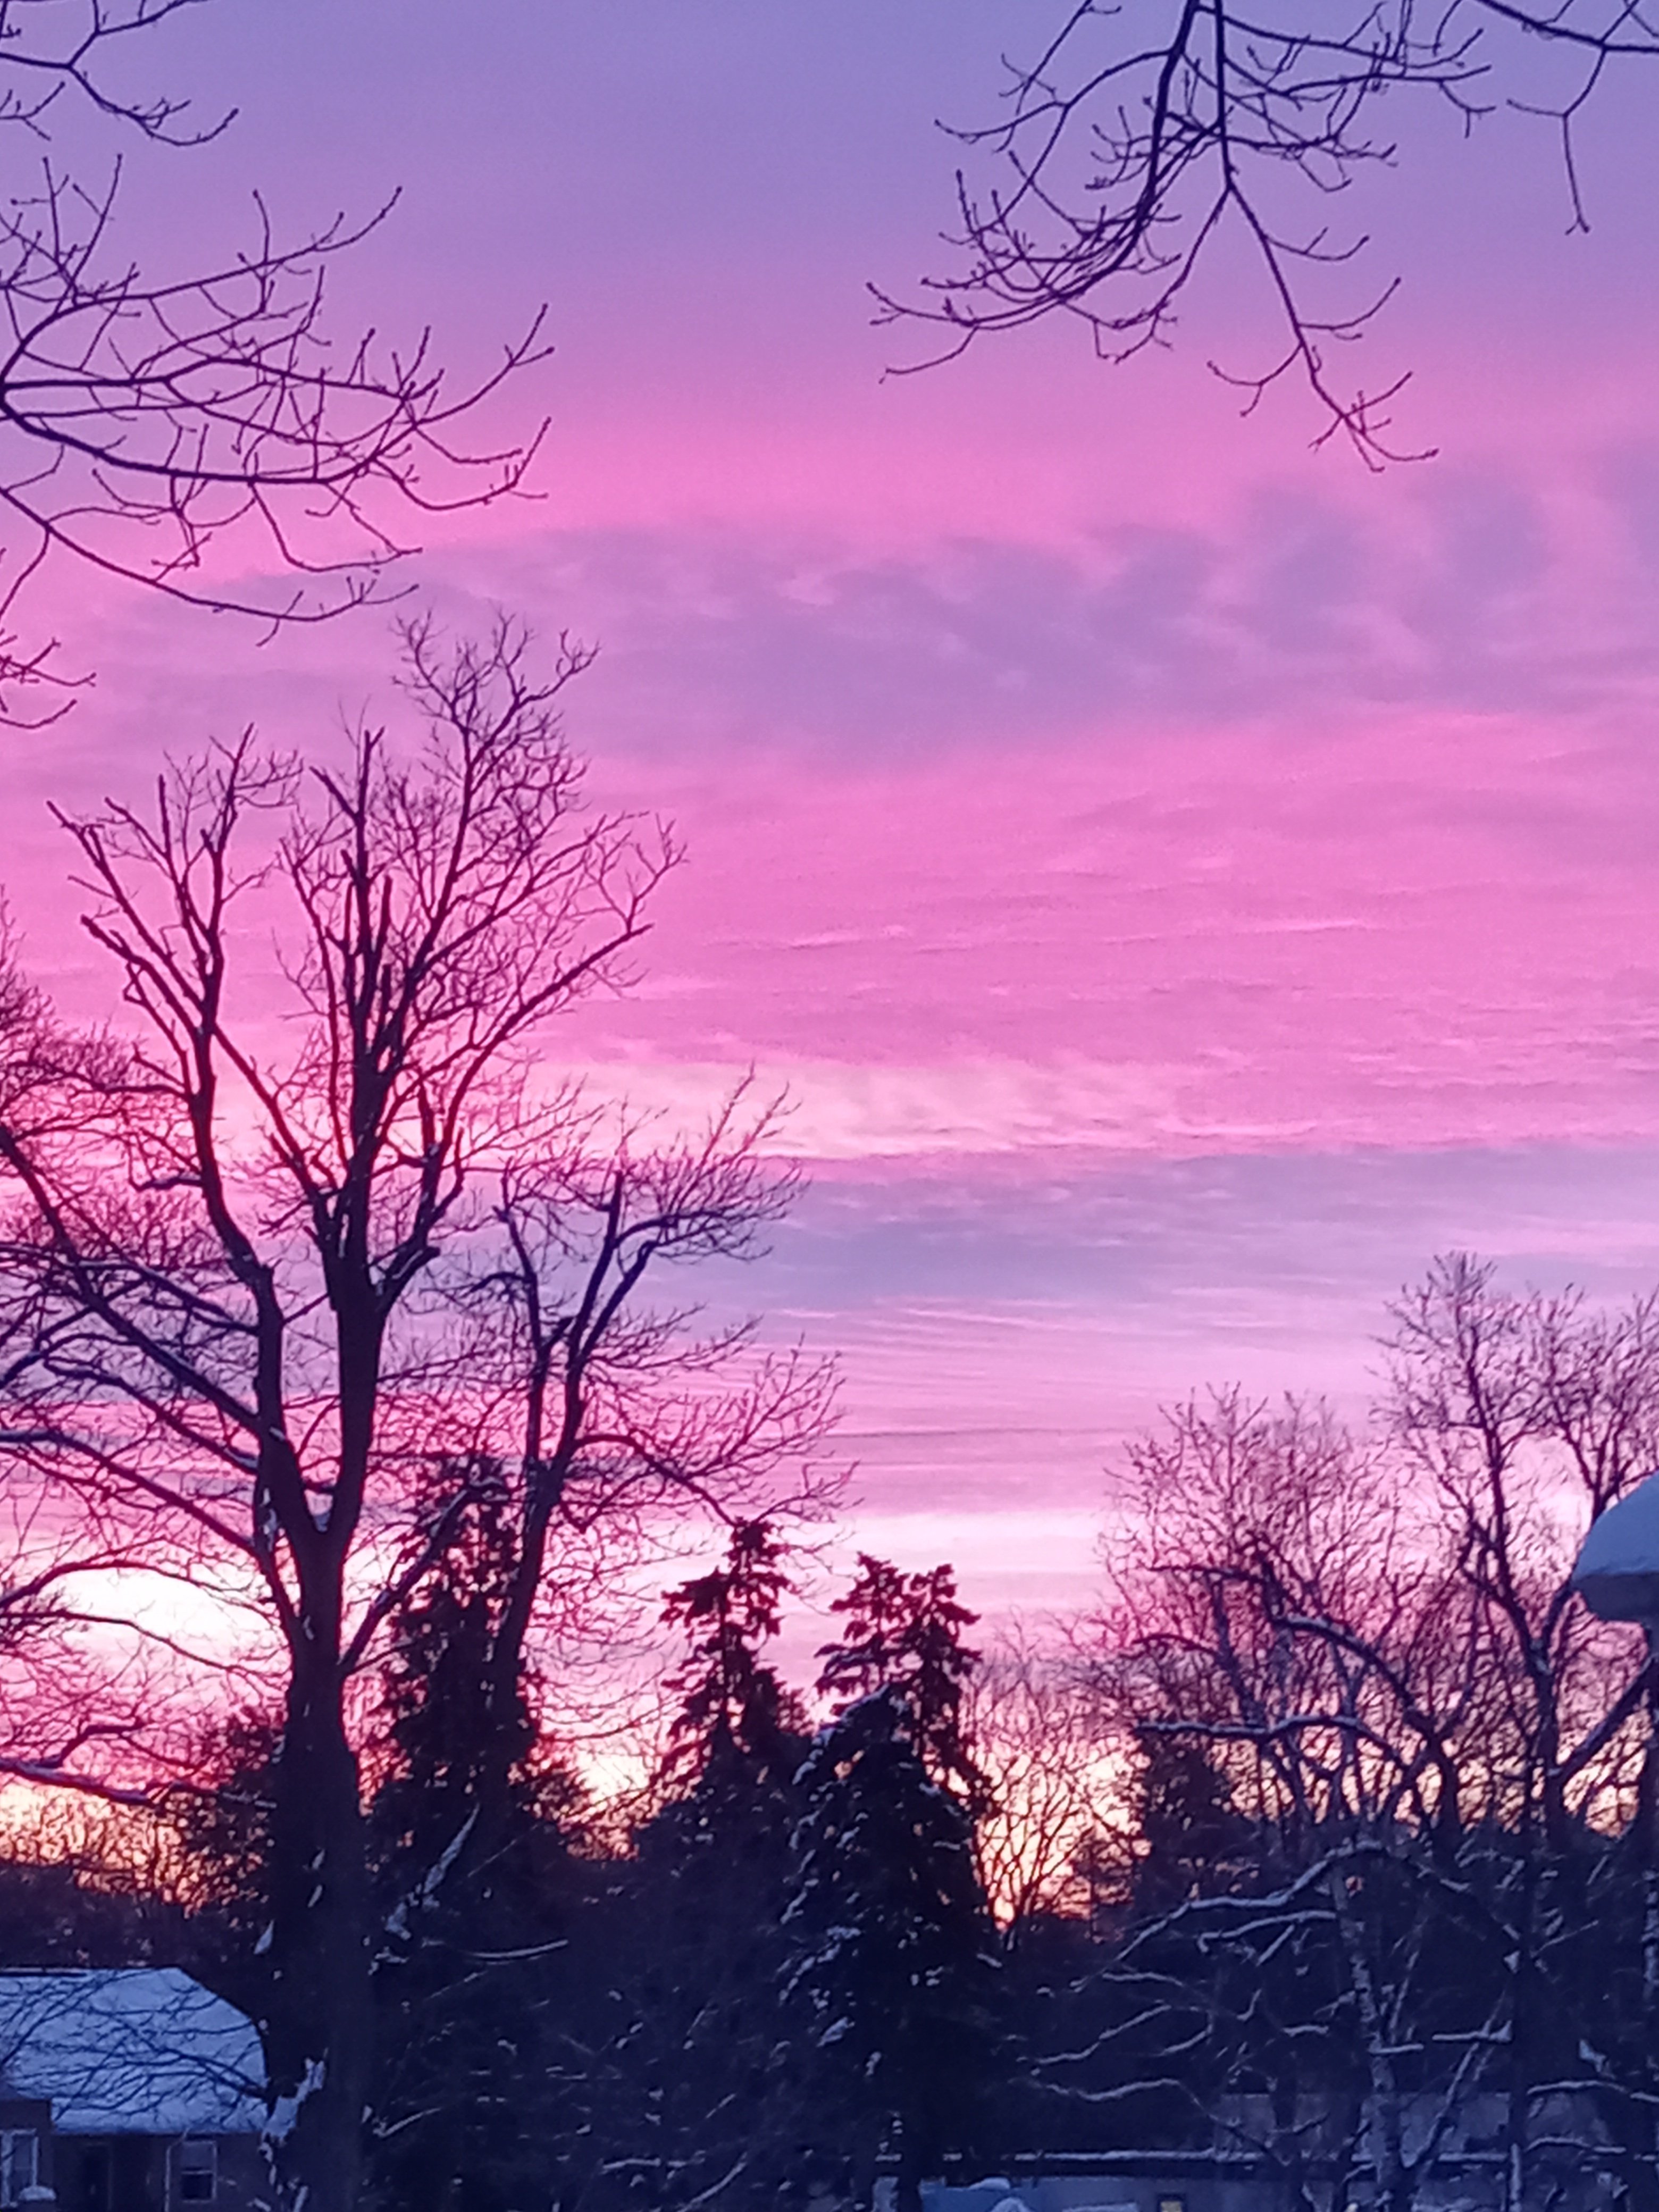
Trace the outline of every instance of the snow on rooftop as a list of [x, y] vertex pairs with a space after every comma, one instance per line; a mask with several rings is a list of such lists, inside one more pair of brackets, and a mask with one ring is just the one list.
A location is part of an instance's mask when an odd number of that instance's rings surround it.
[[1605, 1510], [1592, 1525], [1579, 1552], [1571, 1582], [1593, 1613], [1606, 1620], [1659, 1620], [1659, 1474], [1650, 1474]]
[[0, 1972], [0, 2085], [13, 2096], [52, 2100], [53, 2129], [69, 2134], [234, 2134], [257, 2131], [263, 2119], [263, 2058], [256, 2031], [245, 2015], [175, 1967]]

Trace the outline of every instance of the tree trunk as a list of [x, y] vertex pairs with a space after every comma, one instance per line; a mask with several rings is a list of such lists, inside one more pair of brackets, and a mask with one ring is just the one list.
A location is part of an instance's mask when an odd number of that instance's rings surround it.
[[362, 2176], [363, 2118], [373, 2090], [372, 1912], [356, 1759], [345, 1733], [336, 1668], [313, 1658], [295, 1669], [276, 1776], [270, 1884], [270, 1976], [264, 2029], [271, 2106], [269, 2131], [283, 2203], [295, 2212], [356, 2212]]
[[1367, 1950], [1365, 1929], [1359, 1923], [1341, 1863], [1332, 1863], [1328, 1887], [1344, 1951], [1364, 2051], [1376, 2202], [1382, 2212], [1413, 2212], [1417, 2193], [1417, 2172], [1406, 2154], [1404, 2094], [1394, 2061], [1395, 2036], [1385, 2015]]
[[1534, 2043], [1538, 2024], [1537, 2008], [1542, 1996], [1535, 1955], [1538, 1903], [1537, 1839], [1534, 1833], [1522, 1831], [1520, 1894], [1516, 1917], [1506, 2086], [1505, 2154], [1503, 2212], [1526, 2212], [1529, 2191]]

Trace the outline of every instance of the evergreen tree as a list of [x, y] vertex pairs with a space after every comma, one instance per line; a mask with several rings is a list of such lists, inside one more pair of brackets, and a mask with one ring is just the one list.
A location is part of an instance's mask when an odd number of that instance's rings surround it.
[[745, 1775], [750, 1783], [787, 1778], [799, 1765], [809, 1730], [801, 1703], [760, 1656], [763, 1647], [779, 1632], [783, 1599], [793, 1590], [783, 1565], [786, 1549], [764, 1521], [738, 1523], [732, 1530], [726, 1559], [721, 1566], [667, 1593], [663, 1621], [686, 1632], [691, 1648], [670, 1684], [681, 1698], [672, 1731], [670, 1771], [693, 1772], [700, 1787], [727, 1773]]
[[1249, 1838], [1248, 1826], [1234, 1808], [1232, 1789], [1206, 1745], [1188, 1736], [1147, 1729], [1139, 1738], [1140, 1768], [1137, 1784], [1137, 1828], [1142, 1848], [1133, 1878], [1133, 1905], [1137, 1913], [1157, 1915], [1187, 1899], [1230, 1886], [1243, 1868], [1252, 1870], [1261, 1840]]
[[666, 1800], [635, 1834], [634, 1859], [612, 1901], [616, 1949], [607, 1962], [606, 1981], [621, 1994], [622, 2014], [613, 2024], [605, 2069], [614, 2086], [605, 2125], [611, 2175], [623, 2174], [635, 2197], [664, 2209], [717, 2195], [721, 2206], [774, 2206], [790, 2191], [796, 2162], [796, 2126], [789, 2104], [790, 2076], [778, 2063], [790, 1838], [797, 1808], [793, 1778], [809, 1747], [808, 1727], [799, 1702], [763, 1656], [790, 1589], [781, 1547], [763, 1522], [735, 1526], [723, 1564], [667, 1594], [664, 1620], [688, 1634], [690, 1651], [671, 1681], [679, 1698], [662, 1778]]
[[[425, 1483], [420, 1518], [428, 1524], [447, 1515], [453, 1525], [451, 1539], [435, 1565], [396, 1610], [381, 1686], [380, 1729], [392, 1757], [374, 1802], [380, 1862], [386, 1875], [408, 1884], [412, 1902], [441, 1884], [464, 1855], [493, 1851], [523, 1804], [524, 1763], [536, 1740], [524, 1684], [519, 1684], [504, 1717], [493, 1711], [489, 1674], [497, 1622], [517, 1554], [512, 1508], [502, 1472], [488, 1460], [447, 1462]], [[481, 1794], [482, 1778], [497, 1768], [515, 1778], [507, 1802], [484, 1804]], [[492, 1759], [490, 1737], [504, 1732], [506, 1757]]]
[[819, 1689], [840, 1708], [817, 1741], [798, 1781], [803, 1808], [793, 1840], [794, 1877], [787, 1920], [796, 1949], [787, 1978], [808, 2091], [847, 2161], [855, 2201], [869, 2203], [882, 2149], [896, 2156], [901, 2212], [915, 2212], [921, 2180], [951, 2152], [988, 2151], [1008, 2069], [995, 1933], [977, 1871], [974, 1826], [988, 1793], [963, 1728], [963, 1692], [978, 1656], [962, 1639], [975, 1617], [959, 1604], [950, 1566], [905, 1576], [889, 1563], [862, 1554], [854, 1584], [832, 1608], [847, 1621], [844, 1640], [823, 1650]]
[[[400, 2212], [501, 2212], [549, 2193], [561, 2150], [586, 2119], [554, 2094], [546, 2045], [560, 2008], [559, 1966], [564, 1937], [584, 1884], [567, 1837], [581, 1814], [581, 1790], [565, 1771], [537, 1758], [536, 1729], [523, 1685], [504, 1718], [489, 1679], [497, 1621], [517, 1554], [510, 1499], [498, 1469], [471, 1460], [443, 1467], [433, 1479], [424, 1512], [452, 1518], [454, 1535], [436, 1565], [398, 1608], [382, 1685], [380, 1734], [391, 1757], [370, 1809], [384, 1929], [376, 1968], [379, 2134], [370, 2158], [378, 2197]], [[511, 1735], [505, 1747], [491, 1739], [504, 1726]]]
[[963, 1803], [928, 1774], [917, 1741], [914, 1708], [902, 1686], [890, 1683], [851, 1704], [818, 1737], [799, 1778], [804, 1807], [795, 1837], [795, 1876], [787, 1922], [798, 1948], [787, 1984], [813, 2059], [806, 2075], [847, 2160], [855, 2203], [871, 2203], [878, 2153], [896, 2154], [900, 2212], [917, 2212], [921, 2182], [949, 2153], [991, 2152], [992, 2118], [1006, 2071], [994, 1931], [976, 1874], [971, 1817]]
[[978, 1813], [986, 1796], [985, 1779], [971, 1754], [962, 1728], [964, 1690], [981, 1655], [963, 1642], [963, 1632], [979, 1618], [957, 1601], [953, 1569], [947, 1564], [906, 1576], [890, 1563], [860, 1553], [854, 1584], [830, 1608], [846, 1620], [847, 1632], [842, 1641], [821, 1649], [818, 1688], [840, 1710], [878, 1688], [895, 1688], [904, 1699], [915, 1747], [932, 1773]]
[[195, 1784], [170, 1798], [167, 1815], [183, 1865], [179, 1887], [190, 1912], [182, 1964], [253, 2018], [262, 2016], [268, 2002], [264, 1985], [271, 1964], [264, 1933], [270, 1924], [270, 1866], [274, 1771], [281, 1744], [281, 1719], [269, 1711], [251, 1707], [215, 1723], [198, 1735], [190, 1762]]
[[191, 1929], [176, 1899], [167, 1896], [149, 1879], [149, 1869], [78, 1856], [72, 1858], [35, 1859], [9, 1856], [0, 1860], [0, 1968], [68, 1968], [170, 1965], [189, 1960]]

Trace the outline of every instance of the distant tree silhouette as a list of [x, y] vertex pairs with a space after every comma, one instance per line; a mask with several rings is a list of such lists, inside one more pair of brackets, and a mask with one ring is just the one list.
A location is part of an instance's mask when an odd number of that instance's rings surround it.
[[1137, 1910], [1148, 1912], [1164, 1911], [1188, 1898], [1217, 1892], [1243, 1863], [1248, 1867], [1258, 1844], [1235, 1808], [1231, 1785], [1206, 1744], [1151, 1731], [1143, 1740], [1137, 1788], [1137, 1829], [1144, 1851], [1134, 1869], [1133, 1895]]
[[405, 1594], [389, 1622], [378, 1736], [390, 1761], [368, 1814], [381, 1923], [374, 1972], [378, 2076], [369, 2176], [380, 2200], [416, 2212], [507, 2212], [544, 2188], [555, 2143], [574, 2134], [581, 2121], [550, 2087], [550, 2030], [559, 2009], [562, 1957], [588, 1886], [571, 1848], [582, 1832], [585, 1795], [570, 1772], [538, 1753], [538, 1730], [523, 1687], [503, 1743], [491, 1738], [504, 1725], [490, 1682], [496, 1632], [517, 1556], [511, 1489], [497, 1463], [441, 1464], [425, 1481], [424, 1514], [435, 1522], [462, 1498], [451, 1542], [422, 1581]]
[[611, 1869], [601, 1935], [605, 1986], [613, 1992], [593, 2132], [605, 2142], [604, 2172], [585, 2187], [602, 2204], [645, 2200], [668, 2211], [714, 2196], [724, 2207], [775, 2208], [798, 2184], [799, 2129], [787, 2056], [781, 1990], [791, 1838], [799, 1803], [793, 1778], [811, 1741], [804, 1711], [765, 1656], [790, 1590], [786, 1547], [763, 1520], [734, 1524], [723, 1562], [666, 1593], [663, 1619], [684, 1634], [690, 1648], [666, 1685], [676, 1702], [656, 1810], [635, 1830], [631, 1860]]
[[963, 1697], [978, 1656], [962, 1639], [976, 1617], [958, 1602], [950, 1566], [908, 1575], [866, 1553], [850, 1588], [831, 1607], [846, 1622], [843, 1639], [820, 1650], [819, 1692], [840, 1706], [802, 1767], [787, 1924], [796, 1949], [786, 1979], [808, 2101], [818, 2107], [820, 2130], [842, 2151], [856, 2202], [870, 2202], [879, 2150], [895, 2153], [902, 2212], [916, 2212], [921, 2184], [949, 2150], [972, 2151], [994, 2141], [996, 2107], [1006, 2070], [997, 1942], [974, 1850], [975, 1814], [984, 1801], [984, 1779], [963, 1735]]
[[966, 1739], [963, 1723], [965, 1688], [981, 1655], [963, 1644], [963, 1634], [978, 1618], [957, 1602], [954, 1571], [947, 1564], [909, 1575], [869, 1554], [860, 1554], [854, 1583], [830, 1607], [846, 1620], [844, 1637], [820, 1650], [819, 1692], [843, 1708], [878, 1688], [896, 1691], [908, 1715], [913, 1747], [934, 1776], [977, 1805], [985, 1783]]
[[258, 2017], [264, 1996], [272, 1903], [272, 1821], [282, 1726], [280, 1716], [251, 1706], [213, 1722], [198, 1732], [188, 1747], [191, 1786], [172, 1791], [163, 1799], [163, 1820], [176, 1840], [181, 1862], [178, 1888], [189, 1916], [189, 1941], [182, 1963], [252, 2017]]
[[690, 1639], [690, 1651], [668, 1686], [680, 1701], [672, 1725], [671, 1771], [691, 1771], [698, 1788], [723, 1782], [728, 1771], [742, 1771], [750, 1782], [787, 1781], [810, 1734], [804, 1707], [761, 1654], [780, 1629], [783, 1600], [794, 1590], [784, 1564], [787, 1549], [764, 1520], [735, 1524], [724, 1564], [703, 1576], [692, 1578], [666, 1594], [664, 1624], [681, 1628]]

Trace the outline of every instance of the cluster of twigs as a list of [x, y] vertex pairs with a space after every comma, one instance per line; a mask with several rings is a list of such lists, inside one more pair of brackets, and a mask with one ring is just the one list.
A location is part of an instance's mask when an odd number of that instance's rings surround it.
[[[1169, 340], [1196, 270], [1225, 233], [1242, 237], [1258, 262], [1283, 335], [1282, 349], [1258, 372], [1216, 371], [1244, 393], [1247, 413], [1280, 380], [1299, 375], [1323, 417], [1316, 444], [1341, 436], [1373, 467], [1406, 455], [1390, 439], [1389, 407], [1407, 380], [1350, 388], [1337, 374], [1335, 348], [1360, 336], [1397, 288], [1393, 278], [1341, 304], [1327, 305], [1318, 275], [1348, 269], [1364, 252], [1365, 235], [1334, 232], [1325, 204], [1364, 169], [1393, 161], [1395, 140], [1382, 131], [1380, 104], [1387, 94], [1423, 91], [1450, 103], [1467, 125], [1500, 104], [1544, 115], [1559, 129], [1574, 224], [1585, 224], [1574, 134], [1587, 103], [1615, 64], [1659, 57], [1659, 28], [1633, 0], [1352, 0], [1345, 10], [1223, 0], [1078, 0], [1034, 60], [1006, 60], [1006, 111], [990, 124], [951, 133], [994, 171], [988, 185], [958, 173], [956, 245], [966, 257], [955, 273], [926, 280], [920, 298], [902, 300], [878, 290], [881, 320], [920, 319], [945, 333], [929, 360], [953, 357], [985, 333], [1020, 328], [1060, 313], [1082, 320], [1101, 356], [1118, 362]], [[1555, 91], [1534, 96], [1523, 64], [1493, 34], [1519, 40], [1565, 74]]]
[[447, 382], [422, 331], [402, 349], [365, 337], [342, 344], [325, 313], [325, 281], [333, 264], [386, 218], [391, 202], [362, 222], [337, 217], [283, 243], [257, 194], [246, 247], [181, 274], [158, 273], [125, 256], [116, 222], [122, 175], [118, 151], [95, 179], [60, 153], [56, 125], [76, 108], [141, 139], [180, 147], [216, 137], [230, 115], [198, 125], [184, 100], [124, 89], [133, 40], [200, 0], [0, 0], [0, 120], [27, 157], [0, 204], [0, 710], [15, 718], [20, 692], [70, 685], [51, 640], [26, 645], [11, 626], [21, 594], [52, 556], [65, 552], [96, 571], [201, 607], [251, 616], [267, 628], [317, 621], [386, 593], [390, 571], [411, 548], [409, 519], [490, 500], [520, 487], [540, 436], [475, 441], [466, 428], [514, 375], [546, 356], [538, 315], [483, 375], [462, 387]]

